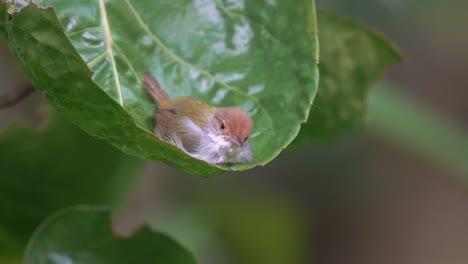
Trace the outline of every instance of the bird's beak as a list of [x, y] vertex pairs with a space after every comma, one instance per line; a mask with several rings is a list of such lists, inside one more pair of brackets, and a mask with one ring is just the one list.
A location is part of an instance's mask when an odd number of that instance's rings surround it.
[[233, 144], [238, 145], [236, 146], [241, 146], [243, 145], [243, 141], [238, 137], [234, 137], [236, 138], [228, 136], [227, 139], [227, 140]]

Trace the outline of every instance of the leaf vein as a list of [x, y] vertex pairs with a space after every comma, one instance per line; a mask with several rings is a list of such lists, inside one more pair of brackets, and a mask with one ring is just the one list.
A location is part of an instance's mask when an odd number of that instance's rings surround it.
[[171, 50], [151, 31], [149, 29], [145, 24], [141, 17], [132, 4], [129, 0], [125, 0], [131, 11], [134, 15], [137, 20], [139, 25], [161, 48], [175, 60], [180, 63], [199, 72], [212, 79], [216, 82], [228, 89], [246, 97], [250, 99], [256, 103], [259, 108], [265, 115], [269, 122], [272, 127], [273, 125], [273, 120], [264, 107], [259, 101], [257, 97], [254, 97], [243, 91], [222, 81], [210, 73], [206, 70], [200, 68], [190, 63], [182, 58], [176, 54]]
[[114, 46], [116, 51], [122, 56], [122, 58], [124, 61], [129, 67], [134, 76], [138, 83], [141, 83], [141, 80], [139, 76], [134, 68], [130, 62], [128, 58], [120, 47], [114, 42], [113, 41], [113, 46]]
[[115, 60], [112, 49], [112, 38], [108, 19], [105, 5], [104, 0], [99, 0], [99, 5], [100, 9], [102, 26], [105, 34], [105, 37], [106, 51], [111, 60], [111, 64], [115, 82], [115, 85], [118, 93], [119, 101], [120, 105], [123, 106], [123, 101], [122, 90], [121, 90], [119, 78], [116, 65]]
[[80, 30], [74, 31], [67, 34], [66, 34], [69, 38], [75, 35], [83, 33], [89, 31], [96, 29], [100, 29], [99, 28], [98, 26], [94, 26], [90, 27], [87, 27]]
[[87, 64], [89, 65], [97, 63], [99, 61], [107, 55], [107, 52], [104, 52], [102, 53], [89, 61]]
[[214, 2], [218, 9], [219, 9], [224, 13], [229, 16], [234, 17], [238, 17], [246, 20], [253, 24], [254, 24], [262, 30], [274, 41], [282, 46], [288, 53], [293, 59], [295, 57], [294, 56], [290, 47], [285, 44], [265, 26], [245, 15], [239, 13], [233, 12], [227, 9], [223, 6], [216, 0], [214, 0]]

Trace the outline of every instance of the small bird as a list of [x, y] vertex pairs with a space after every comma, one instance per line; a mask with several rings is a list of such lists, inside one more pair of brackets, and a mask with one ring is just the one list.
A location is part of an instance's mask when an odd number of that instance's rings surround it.
[[253, 122], [249, 115], [238, 107], [225, 107], [217, 108], [192, 97], [179, 97], [171, 99], [167, 93], [160, 85], [157, 80], [153, 78], [149, 72], [144, 71], [143, 85], [152, 98], [159, 104], [160, 108], [154, 112], [154, 116], [156, 123], [154, 133], [160, 138], [176, 146], [186, 152], [193, 157], [207, 162], [213, 164], [226, 164], [247, 163], [251, 161], [252, 157], [252, 150], [249, 141], [249, 134], [251, 133]]

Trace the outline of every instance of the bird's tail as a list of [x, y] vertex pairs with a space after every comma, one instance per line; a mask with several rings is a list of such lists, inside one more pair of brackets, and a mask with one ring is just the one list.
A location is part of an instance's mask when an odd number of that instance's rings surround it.
[[167, 108], [171, 101], [169, 96], [166, 91], [162, 88], [158, 81], [147, 71], [145, 71], [143, 81], [142, 80], [143, 85], [147, 91], [155, 101], [159, 104], [162, 109]]

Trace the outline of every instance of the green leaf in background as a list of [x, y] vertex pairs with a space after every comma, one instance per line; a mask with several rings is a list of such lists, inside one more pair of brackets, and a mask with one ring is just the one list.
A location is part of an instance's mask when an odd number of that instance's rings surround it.
[[2, 258], [20, 258], [27, 241], [37, 226], [52, 213], [61, 208], [79, 203], [109, 203], [113, 204], [125, 197], [133, 182], [142, 172], [142, 161], [124, 154], [104, 143], [93, 139], [54, 112], [52, 112], [43, 126], [37, 132], [18, 123], [13, 124], [6, 130], [0, 134], [0, 201], [0, 259], [0, 263], [4, 263]]
[[240, 195], [236, 194], [234, 199], [228, 199], [213, 201], [206, 206], [208, 213], [212, 219], [212, 223], [216, 226], [216, 230], [228, 247], [237, 263], [248, 264], [266, 263], [271, 264], [298, 264], [305, 263], [306, 254], [313, 254], [305, 251], [307, 233], [310, 226], [306, 225], [300, 210], [290, 202], [280, 198], [276, 197], [258, 195], [252, 196], [245, 194], [243, 199]]
[[307, 123], [303, 125], [295, 143], [309, 140], [326, 139], [341, 135], [361, 124], [366, 113], [368, 92], [372, 84], [381, 77], [384, 71], [391, 64], [402, 60], [399, 52], [390, 42], [374, 31], [357, 22], [339, 15], [319, 11], [318, 16], [320, 47], [320, 88], [312, 107]]
[[315, 254], [307, 247], [307, 238], [313, 224], [307, 221], [302, 209], [286, 197], [277, 194], [273, 195], [260, 192], [254, 193], [247, 193], [243, 190], [231, 190], [227, 192], [204, 192], [201, 200], [190, 201], [187, 207], [174, 213], [162, 214], [160, 210], [153, 212], [154, 216], [149, 219], [149, 223], [153, 228], [166, 231], [184, 244], [195, 254], [201, 263], [208, 263], [212, 264], [227, 263], [256, 264], [260, 263], [277, 264], [294, 264], [311, 263], [306, 260]]
[[[90, 134], [106, 141], [125, 152], [145, 159], [162, 160], [188, 172], [204, 176], [220, 173], [223, 169], [192, 158], [176, 148], [156, 138], [151, 132], [154, 126], [152, 115], [156, 106], [145, 93], [141, 85], [142, 71], [149, 70], [173, 96], [193, 96], [216, 106], [236, 105], [247, 111], [254, 119], [254, 128], [251, 136], [254, 158], [251, 164], [233, 167], [236, 169], [245, 169], [269, 162], [294, 139], [307, 116], [317, 88], [317, 43], [314, 6], [312, 1], [302, 1], [295, 4], [290, 1], [238, 1], [171, 1], [132, 0], [98, 1], [43, 0], [38, 4], [55, 7], [45, 9], [33, 3], [11, 17], [6, 11], [8, 4], [3, 3], [0, 24], [5, 39], [29, 78], [65, 116]], [[26, 5], [25, 1], [19, 1], [16, 10]]]
[[165, 235], [153, 232], [147, 228], [143, 228], [128, 238], [122, 238], [115, 235], [112, 230], [110, 211], [102, 208], [83, 206], [74, 206], [60, 211], [48, 218], [37, 230], [29, 242], [25, 257], [27, 264], [68, 264], [73, 263], [102, 264], [136, 263], [141, 264], [149, 263], [162, 264], [192, 264], [196, 263], [192, 254], [173, 240]]
[[23, 263], [21, 255], [24, 249], [24, 244], [20, 243], [5, 227], [0, 226], [0, 263], [5, 264], [18, 264]]

